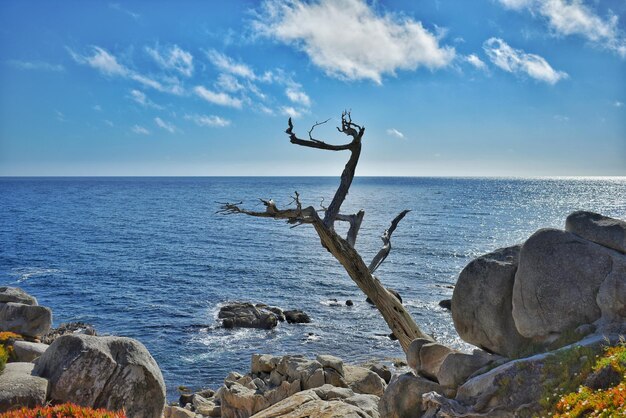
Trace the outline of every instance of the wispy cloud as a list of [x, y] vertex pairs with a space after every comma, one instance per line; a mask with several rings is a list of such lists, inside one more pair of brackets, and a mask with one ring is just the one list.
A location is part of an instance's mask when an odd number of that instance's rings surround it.
[[297, 109], [291, 106], [282, 106], [280, 109], [281, 113], [285, 115], [295, 119], [301, 117], [307, 111], [304, 109]]
[[26, 70], [37, 70], [42, 71], [61, 72], [65, 71], [64, 66], [59, 64], [52, 64], [47, 62], [41, 61], [32, 61], [12, 60], [8, 60], [7, 63], [12, 66], [19, 69]]
[[92, 46], [91, 54], [87, 55], [82, 55], [77, 53], [70, 48], [66, 48], [73, 59], [77, 63], [90, 66], [106, 76], [123, 78], [135, 81], [147, 87], [163, 92], [181, 95], [183, 91], [178, 79], [171, 77], [167, 78], [168, 83], [165, 85], [161, 82], [130, 69], [119, 62], [115, 56], [99, 46]]
[[620, 101], [616, 101], [612, 104], [616, 107], [619, 108], [624, 106], [624, 103]]
[[134, 125], [131, 129], [132, 132], [139, 135], [150, 135], [150, 131], [144, 127], [139, 125]]
[[226, 91], [231, 92], [236, 92], [240, 91], [244, 89], [244, 85], [237, 80], [237, 78], [230, 74], [223, 73], [219, 75], [215, 85], [219, 88]]
[[171, 133], [175, 133], [177, 129], [174, 125], [163, 120], [159, 117], [155, 117], [154, 120], [155, 124], [160, 128], [165, 130]]
[[398, 130], [394, 128], [390, 128], [386, 131], [388, 135], [393, 136], [397, 138], [404, 139], [405, 137], [405, 135], [401, 132]]
[[464, 60], [476, 68], [480, 70], [486, 70], [487, 66], [478, 56], [474, 54], [471, 54], [465, 57], [464, 56]]
[[380, 85], [384, 74], [394, 75], [397, 70], [414, 70], [419, 67], [425, 67], [433, 70], [448, 66], [455, 58], [455, 51], [453, 47], [439, 45], [440, 39], [424, 27], [421, 22], [391, 14], [379, 14], [363, 0], [322, 0], [306, 2], [302, 0], [266, 0], [263, 4], [262, 9], [252, 27], [260, 34], [294, 46], [306, 53], [314, 64], [323, 69], [328, 75], [349, 80], [369, 79]]
[[102, 111], [102, 107], [99, 105], [97, 104], [92, 107], [94, 109], [92, 110], [98, 111]]
[[511, 48], [504, 40], [497, 38], [491, 38], [482, 45], [485, 51], [492, 63], [505, 71], [518, 75], [523, 74], [540, 81], [550, 84], [554, 84], [563, 79], [567, 78], [568, 74], [564, 72], [555, 70], [544, 58], [538, 55], [526, 53], [523, 50]]
[[582, 0], [498, 0], [504, 7], [518, 11], [527, 10], [534, 16], [540, 16], [545, 20], [549, 28], [555, 35], [562, 36], [578, 35], [586, 39], [596, 46], [613, 51], [622, 57], [626, 58], [626, 37], [619, 27], [619, 17], [610, 10], [606, 18], [602, 18], [589, 6]]
[[145, 93], [139, 90], [134, 89], [130, 91], [130, 93], [129, 97], [134, 101], [139, 104], [145, 107], [151, 107], [157, 109], [162, 109], [162, 106], [160, 106], [155, 103], [149, 99]]
[[255, 80], [256, 76], [253, 70], [248, 65], [238, 62], [231, 58], [215, 50], [210, 50], [206, 52], [207, 57], [217, 68], [226, 73], [240, 77]]
[[57, 110], [55, 110], [56, 119], [60, 122], [66, 122], [67, 120], [64, 114], [61, 112]]
[[160, 67], [166, 70], [175, 71], [189, 78], [194, 72], [193, 58], [192, 54], [182, 49], [176, 45], [164, 48], [160, 48], [158, 45], [154, 48], [146, 47], [146, 51], [155, 61]]
[[208, 89], [202, 86], [196, 86], [193, 90], [195, 94], [208, 102], [218, 105], [231, 107], [238, 108], [242, 108], [242, 100], [231, 96], [229, 94], [222, 92], [215, 92]]
[[563, 115], [554, 115], [554, 119], [559, 122], [567, 122], [571, 119], [567, 116]]
[[196, 115], [185, 115], [185, 120], [191, 120], [199, 126], [214, 127], [227, 127], [231, 125], [231, 121], [227, 119], [214, 115], [200, 115], [194, 114]]
[[124, 8], [118, 3], [109, 3], [109, 8], [118, 11], [127, 15], [131, 17], [136, 20], [140, 18], [139, 14], [132, 11]]
[[286, 96], [288, 97], [291, 102], [296, 103], [302, 106], [306, 107], [310, 107], [311, 101], [309, 97], [305, 92], [300, 89], [302, 88], [298, 85], [296, 86], [288, 87], [285, 92]]

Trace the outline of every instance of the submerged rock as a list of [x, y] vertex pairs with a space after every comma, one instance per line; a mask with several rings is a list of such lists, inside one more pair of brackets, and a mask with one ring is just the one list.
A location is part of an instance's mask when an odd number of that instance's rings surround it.
[[115, 337], [100, 337], [81, 335], [65, 335], [55, 340], [39, 359], [33, 371], [35, 375], [47, 378], [50, 382], [49, 400], [63, 402], [71, 402], [96, 408], [105, 408], [112, 411], [125, 409], [127, 416], [141, 418], [160, 418], [165, 404], [165, 386], [161, 372], [157, 364], [145, 347], [137, 341], [129, 338]]

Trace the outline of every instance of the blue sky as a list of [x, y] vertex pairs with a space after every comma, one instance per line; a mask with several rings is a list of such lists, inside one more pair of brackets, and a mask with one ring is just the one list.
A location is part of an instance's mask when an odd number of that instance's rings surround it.
[[336, 143], [347, 142], [334, 128], [343, 109], [351, 109], [354, 120], [366, 126], [363, 152], [357, 175], [482, 176], [626, 175], [626, 0], [488, 0], [456, 1], [436, 0], [367, 2], [356, 0], [283, 1], [54, 1], [7, 0], [0, 3], [0, 175], [338, 175], [348, 156], [292, 146], [284, 132], [289, 115], [301, 137], [314, 122], [333, 118], [315, 131], [320, 139]]

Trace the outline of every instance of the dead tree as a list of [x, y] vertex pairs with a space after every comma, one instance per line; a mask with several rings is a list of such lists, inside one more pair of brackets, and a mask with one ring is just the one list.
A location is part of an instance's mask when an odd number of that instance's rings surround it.
[[[251, 216], [286, 220], [291, 225], [311, 224], [319, 236], [322, 246], [330, 252], [342, 265], [351, 278], [368, 297], [378, 309], [405, 352], [413, 339], [420, 338], [432, 339], [422, 332], [400, 301], [383, 286], [373, 274], [391, 252], [391, 237], [398, 224], [409, 211], [405, 210], [393, 219], [390, 226], [382, 235], [383, 246], [368, 266], [355, 249], [356, 240], [364, 215], [363, 209], [354, 214], [341, 214], [340, 209], [347, 195], [353, 179], [360, 155], [365, 127], [354, 123], [349, 112], [342, 112], [340, 131], [353, 139], [344, 145], [332, 145], [312, 137], [314, 128], [329, 121], [328, 120], [312, 126], [308, 133], [309, 140], [298, 138], [294, 132], [291, 118], [289, 118], [287, 133], [292, 144], [331, 151], [350, 151], [350, 157], [344, 168], [339, 186], [329, 206], [318, 209], [311, 206], [303, 208], [297, 191], [292, 202], [295, 207], [279, 209], [272, 200], [261, 200], [265, 206], [265, 211], [259, 212], [247, 210], [240, 207], [241, 203], [223, 203], [218, 213], [231, 214], [243, 214]], [[337, 221], [350, 223], [345, 240], [335, 230], [334, 225]]]

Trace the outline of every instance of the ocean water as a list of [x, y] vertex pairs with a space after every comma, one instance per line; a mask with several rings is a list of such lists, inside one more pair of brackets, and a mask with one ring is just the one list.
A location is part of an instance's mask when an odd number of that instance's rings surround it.
[[[331, 201], [338, 178], [241, 178], [0, 178], [0, 285], [18, 286], [37, 297], [40, 303], [53, 309], [55, 325], [72, 320], [92, 323], [100, 333], [135, 337], [145, 344], [158, 362], [165, 377], [169, 398], [175, 398], [179, 384], [194, 388], [217, 387], [230, 370], [248, 372], [251, 354], [330, 353], [352, 362], [404, 356], [398, 344], [385, 336], [390, 332], [376, 310], [364, 302], [364, 296], [329, 253], [322, 248], [311, 226], [292, 228], [284, 222], [244, 216], [215, 214], [220, 202], [242, 200], [247, 208], [264, 210], [258, 198], [273, 198], [279, 207], [289, 204], [296, 189], [305, 205]], [[347, 214], [362, 208], [366, 213], [356, 246], [367, 264], [381, 246], [380, 235], [400, 210], [411, 209], [394, 234], [391, 254], [376, 273], [384, 284], [399, 291], [417, 323], [439, 340], [462, 349], [469, 348], [456, 337], [450, 314], [438, 306], [439, 301], [450, 297], [459, 271], [474, 257], [497, 248], [523, 242], [535, 230], [545, 227], [563, 228], [566, 215], [575, 210], [592, 210], [626, 220], [626, 178], [576, 179], [370, 178], [356, 178], [342, 210]], [[262, 302], [288, 309], [304, 309], [312, 318], [312, 324], [280, 325], [274, 330], [225, 330], [218, 327], [217, 312], [223, 303], [236, 300]], [[342, 304], [347, 298], [356, 302], [352, 308]]]

